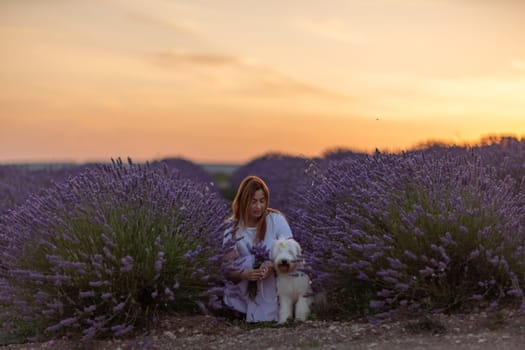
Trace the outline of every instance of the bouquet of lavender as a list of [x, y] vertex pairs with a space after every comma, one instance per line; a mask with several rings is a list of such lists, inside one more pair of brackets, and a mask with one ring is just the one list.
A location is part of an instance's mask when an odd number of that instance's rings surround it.
[[[269, 260], [269, 251], [266, 247], [263, 242], [256, 242], [250, 249], [250, 253], [254, 256], [254, 260], [253, 267], [255, 269], [260, 268], [263, 263]], [[248, 296], [253, 300], [257, 293], [257, 281], [249, 281], [248, 286]]]

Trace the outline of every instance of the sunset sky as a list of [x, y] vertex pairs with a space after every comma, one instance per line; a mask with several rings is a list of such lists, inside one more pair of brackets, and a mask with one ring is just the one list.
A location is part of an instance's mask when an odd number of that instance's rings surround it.
[[471, 144], [488, 135], [503, 134], [525, 137], [525, 1], [515, 0], [104, 0], [0, 0], [0, 163], [40, 161], [105, 161], [118, 156], [141, 161], [180, 156], [196, 162], [245, 162], [268, 152], [282, 152], [295, 155], [314, 156], [339, 146], [359, 151], [407, 149], [429, 140]]

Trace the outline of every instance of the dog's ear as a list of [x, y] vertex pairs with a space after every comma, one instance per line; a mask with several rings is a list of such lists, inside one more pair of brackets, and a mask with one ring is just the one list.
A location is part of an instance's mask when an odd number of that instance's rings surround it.
[[290, 239], [290, 241], [292, 244], [296, 257], [299, 257], [301, 255], [302, 251], [300, 246], [298, 242], [292, 239]]
[[302, 250], [301, 246], [297, 243], [296, 247], [297, 246], [298, 257], [299, 256], [303, 255], [302, 254]]

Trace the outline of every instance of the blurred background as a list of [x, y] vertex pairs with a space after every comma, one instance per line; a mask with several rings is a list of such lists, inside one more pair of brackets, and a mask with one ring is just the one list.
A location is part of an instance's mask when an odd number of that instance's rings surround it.
[[522, 1], [382, 0], [336, 0], [329, 2], [314, 0], [230, 0], [224, 1], [202, 0], [60, 0], [28, 1], [2, 0], [0, 8], [0, 163], [72, 163], [107, 162], [114, 157], [131, 157], [136, 163], [176, 157], [230, 169], [268, 153], [283, 153], [311, 158], [340, 147], [368, 153], [376, 150], [397, 152], [430, 142], [461, 145], [474, 144], [491, 135], [519, 137], [525, 133], [525, 47], [522, 35], [525, 30], [525, 5]]

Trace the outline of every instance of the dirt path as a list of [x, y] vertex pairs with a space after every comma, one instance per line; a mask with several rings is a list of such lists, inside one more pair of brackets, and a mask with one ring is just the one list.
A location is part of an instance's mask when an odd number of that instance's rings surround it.
[[138, 334], [129, 339], [97, 341], [85, 346], [70, 340], [64, 340], [35, 344], [14, 344], [1, 347], [1, 349], [91, 349], [95, 350], [124, 349], [248, 349], [252, 350], [263, 349], [269, 350], [286, 349], [382, 349], [386, 350], [407, 349], [475, 349], [489, 350], [498, 349], [525, 349], [525, 312], [502, 311], [489, 315], [482, 313], [468, 315], [463, 317], [438, 315], [376, 324], [360, 322], [309, 321], [302, 323], [294, 323], [283, 326], [267, 325], [249, 325], [242, 322], [223, 321], [209, 316], [166, 317], [155, 330], [142, 334]]

